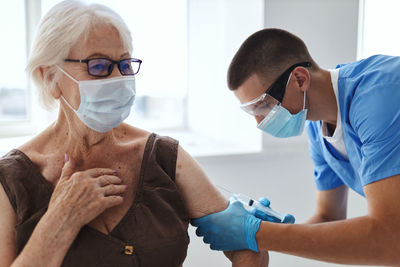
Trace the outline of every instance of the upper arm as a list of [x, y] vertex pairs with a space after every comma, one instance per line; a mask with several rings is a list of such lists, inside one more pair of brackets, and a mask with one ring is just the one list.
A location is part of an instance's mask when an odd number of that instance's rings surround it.
[[15, 235], [14, 228], [16, 221], [16, 216], [11, 204], [5, 192], [3, 187], [0, 182], [0, 233], [0, 267], [6, 266], [10, 266], [16, 257], [16, 252]]
[[386, 245], [386, 247], [391, 248], [386, 253], [398, 253], [400, 250], [400, 242], [397, 242], [400, 238], [400, 175], [396, 175], [391, 177], [369, 184], [364, 187], [364, 191], [368, 204], [369, 217], [379, 226], [375, 230], [379, 232], [382, 238], [376, 241], [381, 242]]
[[366, 185], [364, 188], [365, 195], [368, 202], [368, 208], [370, 216], [383, 220], [387, 223], [398, 220], [397, 226], [400, 230], [399, 224], [400, 226], [400, 175], [396, 175], [389, 178], [383, 179], [373, 183]]
[[[228, 205], [228, 200], [224, 198], [211, 182], [205, 173], [196, 161], [184, 150], [179, 145], [178, 152], [176, 174], [176, 183], [185, 203], [191, 218], [197, 218], [226, 209]], [[225, 254], [233, 263], [233, 266], [268, 266], [269, 257], [267, 252], [261, 253], [257, 253], [247, 250], [230, 252]]]
[[317, 213], [320, 218], [324, 221], [328, 221], [341, 220], [346, 218], [347, 208], [348, 190], [347, 186], [343, 185], [341, 186], [330, 190], [322, 191], [317, 191]]
[[176, 183], [185, 203], [191, 218], [197, 218], [226, 209], [228, 202], [210, 181], [205, 173], [196, 161], [184, 150], [179, 145], [178, 152], [176, 174]]

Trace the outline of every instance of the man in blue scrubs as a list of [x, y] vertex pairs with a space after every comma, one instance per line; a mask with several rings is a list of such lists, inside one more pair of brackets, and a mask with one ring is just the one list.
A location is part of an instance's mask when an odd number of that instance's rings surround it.
[[[228, 73], [228, 85], [240, 101], [242, 108], [256, 118], [259, 129], [277, 137], [289, 137], [301, 134], [305, 125], [309, 138], [310, 153], [314, 164], [314, 177], [317, 189], [317, 212], [304, 224], [282, 224], [270, 222], [268, 216], [253, 215], [244, 209], [241, 203], [232, 199], [227, 209], [192, 221], [198, 228], [196, 232], [215, 250], [231, 250], [250, 249], [256, 251], [270, 250], [323, 261], [345, 264], [400, 266], [400, 57], [377, 55], [356, 62], [339, 65], [333, 71], [320, 68], [310, 55], [303, 41], [291, 33], [277, 29], [264, 29], [250, 36], [242, 45], [232, 60]], [[365, 197], [368, 203], [368, 215], [346, 220], [347, 193], [348, 188]]]

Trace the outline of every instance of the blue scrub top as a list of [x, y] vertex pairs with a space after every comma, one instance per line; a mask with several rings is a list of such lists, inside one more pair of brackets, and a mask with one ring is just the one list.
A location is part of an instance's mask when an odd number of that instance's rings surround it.
[[339, 65], [338, 92], [338, 98], [344, 141], [349, 160], [344, 159], [321, 135], [321, 121], [308, 121], [306, 127], [309, 138], [309, 146], [311, 157], [314, 163], [314, 178], [318, 190], [331, 190], [344, 184], [364, 197], [363, 186], [392, 176], [400, 174], [400, 57], [396, 57], [381, 55], [376, 55], [363, 60], [347, 64]]

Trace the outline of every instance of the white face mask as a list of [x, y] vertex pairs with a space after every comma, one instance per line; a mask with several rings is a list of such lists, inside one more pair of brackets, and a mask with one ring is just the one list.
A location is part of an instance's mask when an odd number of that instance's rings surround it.
[[66, 100], [62, 95], [61, 97], [70, 109], [71, 108], [84, 124], [95, 131], [103, 133], [108, 131], [118, 126], [129, 116], [131, 108], [134, 102], [136, 93], [134, 76], [127, 76], [105, 79], [79, 81], [75, 80], [72, 76], [65, 72], [61, 67], [57, 66], [64, 74], [78, 84], [80, 93], [81, 101], [78, 110], [75, 110]]
[[305, 109], [306, 92], [304, 92], [304, 102], [302, 111], [296, 114], [292, 114], [286, 109], [280, 105], [275, 106], [263, 120], [256, 126], [261, 130], [274, 136], [274, 137], [283, 138], [297, 136], [301, 135], [304, 129], [305, 123], [307, 116], [307, 109]]

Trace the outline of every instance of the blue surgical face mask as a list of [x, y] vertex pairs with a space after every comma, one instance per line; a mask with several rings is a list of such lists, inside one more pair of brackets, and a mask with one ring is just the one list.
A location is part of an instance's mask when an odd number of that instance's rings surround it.
[[135, 78], [131, 76], [92, 80], [78, 81], [59, 67], [57, 66], [64, 74], [78, 84], [80, 93], [81, 100], [78, 110], [75, 110], [66, 100], [62, 95], [61, 98], [66, 104], [78, 117], [85, 125], [95, 131], [103, 133], [108, 131], [120, 125], [128, 116], [135, 99], [136, 92], [135, 85]]
[[303, 110], [296, 114], [292, 114], [286, 109], [279, 104], [274, 107], [267, 115], [257, 126], [257, 128], [265, 132], [270, 134], [275, 137], [282, 138], [297, 136], [301, 135], [303, 131], [307, 115], [307, 109], [305, 109], [306, 92], [304, 92]]

